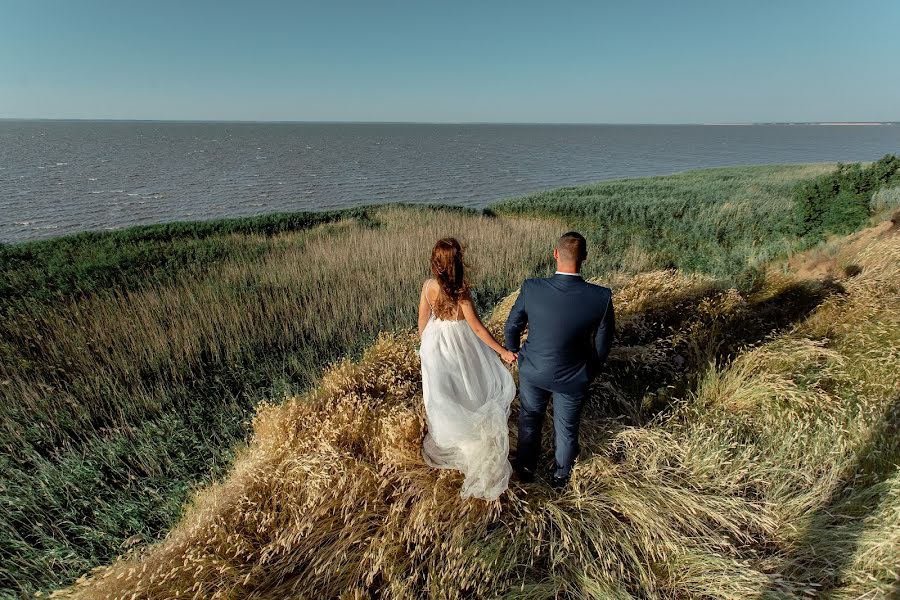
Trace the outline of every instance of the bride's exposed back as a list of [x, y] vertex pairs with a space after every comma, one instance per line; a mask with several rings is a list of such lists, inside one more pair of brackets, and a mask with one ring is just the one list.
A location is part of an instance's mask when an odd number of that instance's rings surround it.
[[513, 378], [497, 356], [511, 363], [516, 357], [493, 338], [479, 318], [464, 271], [463, 252], [459, 242], [451, 237], [437, 241], [432, 252], [431, 269], [433, 277], [424, 283], [420, 299], [419, 318], [420, 351], [427, 430], [423, 444], [423, 459], [433, 467], [455, 469], [465, 474], [460, 496], [495, 500], [507, 488], [511, 470], [508, 458], [509, 443], [507, 422], [515, 390]]

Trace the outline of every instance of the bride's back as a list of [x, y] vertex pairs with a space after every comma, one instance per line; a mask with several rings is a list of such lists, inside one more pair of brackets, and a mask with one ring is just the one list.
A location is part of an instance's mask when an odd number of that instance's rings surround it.
[[435, 279], [429, 279], [426, 283], [426, 297], [428, 300], [435, 318], [448, 321], [463, 320], [464, 318], [458, 302], [456, 302], [446, 295], [439, 284]]

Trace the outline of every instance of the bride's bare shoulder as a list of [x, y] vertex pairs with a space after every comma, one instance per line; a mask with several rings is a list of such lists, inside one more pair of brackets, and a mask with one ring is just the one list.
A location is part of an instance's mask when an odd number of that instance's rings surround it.
[[433, 278], [427, 278], [423, 283], [422, 292], [429, 301], [434, 302], [437, 298], [440, 292], [440, 288], [438, 282]]

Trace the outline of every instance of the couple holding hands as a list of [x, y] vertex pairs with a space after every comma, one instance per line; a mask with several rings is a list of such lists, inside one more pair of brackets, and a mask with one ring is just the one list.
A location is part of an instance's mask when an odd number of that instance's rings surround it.
[[[585, 238], [575, 231], [560, 236], [554, 251], [558, 271], [551, 277], [525, 280], [505, 325], [505, 347], [497, 342], [480, 320], [464, 274], [463, 251], [458, 241], [452, 238], [439, 239], [431, 254], [431, 277], [422, 286], [418, 318], [423, 391], [427, 428], [422, 451], [426, 463], [433, 467], [455, 469], [465, 474], [460, 496], [495, 500], [506, 490], [513, 467], [522, 482], [532, 481], [540, 452], [541, 431], [548, 402], [554, 397], [555, 469], [550, 478], [551, 487], [564, 488], [578, 452], [578, 433], [582, 408], [588, 397], [588, 388], [609, 354], [614, 332], [614, 315], [611, 289], [586, 282], [579, 273], [587, 255]], [[514, 465], [510, 465], [508, 417], [517, 390], [512, 376], [499, 359], [518, 364], [520, 405], [517, 452]], [[520, 335], [527, 330], [527, 340], [522, 344]]]

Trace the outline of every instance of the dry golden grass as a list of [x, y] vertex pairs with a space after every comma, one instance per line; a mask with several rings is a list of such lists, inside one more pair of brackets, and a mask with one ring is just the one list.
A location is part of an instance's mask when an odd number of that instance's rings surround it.
[[[567, 491], [553, 494], [543, 483], [514, 484], [498, 503], [459, 499], [460, 475], [428, 468], [419, 456], [424, 423], [415, 339], [410, 333], [385, 334], [358, 359], [331, 367], [313, 393], [258, 410], [252, 443], [240, 453], [228, 477], [198, 494], [168, 538], [89, 574], [56, 597], [81, 598], [495, 598], [719, 598], [786, 597], [887, 598], [900, 592], [900, 459], [897, 425], [900, 409], [900, 235], [882, 235], [845, 257], [859, 268], [856, 275], [839, 281], [828, 295], [805, 295], [815, 288], [786, 274], [772, 275], [764, 288], [745, 297], [703, 278], [665, 270], [615, 282], [620, 316], [619, 344], [587, 407], [583, 430], [584, 448]], [[691, 382], [683, 398], [668, 398], [664, 411], [643, 412], [650, 391], [635, 384], [648, 363], [667, 386]], [[796, 320], [763, 336], [754, 315], [788, 315], [783, 306], [811, 298], [815, 305], [795, 312]], [[610, 398], [617, 398], [650, 422], [642, 428], [611, 422]], [[490, 324], [495, 330], [509, 308], [509, 300], [499, 304]], [[669, 363], [678, 357], [697, 374], [679, 373]]]
[[[98, 418], [108, 417], [112, 425], [124, 425], [130, 412], [142, 415], [158, 402], [158, 387], [192, 380], [205, 364], [233, 365], [263, 349], [271, 352], [298, 351], [321, 356], [358, 347], [360, 338], [409, 322], [427, 269], [431, 246], [438, 237], [455, 234], [468, 245], [476, 287], [504, 293], [549, 260], [550, 250], [560, 227], [552, 221], [508, 218], [503, 220], [460, 213], [389, 208], [377, 212], [378, 227], [351, 221], [255, 240], [269, 247], [261, 258], [232, 260], [206, 275], [186, 278], [173, 285], [128, 292], [99, 293], [47, 312], [45, 306], [17, 322], [15, 334], [24, 346], [38, 345], [41, 364], [5, 363], [0, 368], [3, 396], [14, 400], [20, 411], [41, 413], [72, 412], [71, 429], [91, 428]], [[109, 402], [110, 391], [128, 391], [127, 401]], [[301, 375], [320, 370], [317, 360], [300, 367]]]
[[415, 323], [418, 296], [435, 239], [454, 234], [467, 244], [477, 298], [488, 307], [535, 272], [543, 273], [552, 257], [549, 249], [563, 227], [551, 220], [488, 217], [460, 211], [394, 207], [367, 210], [366, 216], [271, 237], [243, 235], [217, 241], [230, 249], [230, 258], [199, 269], [185, 267], [163, 283], [158, 278], [138, 287], [105, 288], [52, 302], [23, 302], [20, 315], [4, 320], [0, 341], [0, 506], [0, 595], [64, 586], [93, 565], [109, 563], [127, 542], [158, 539], [175, 523], [190, 488], [227, 469], [234, 448], [244, 442], [256, 402], [296, 394], [316, 383], [326, 365], [345, 356], [355, 356], [381, 332]]

